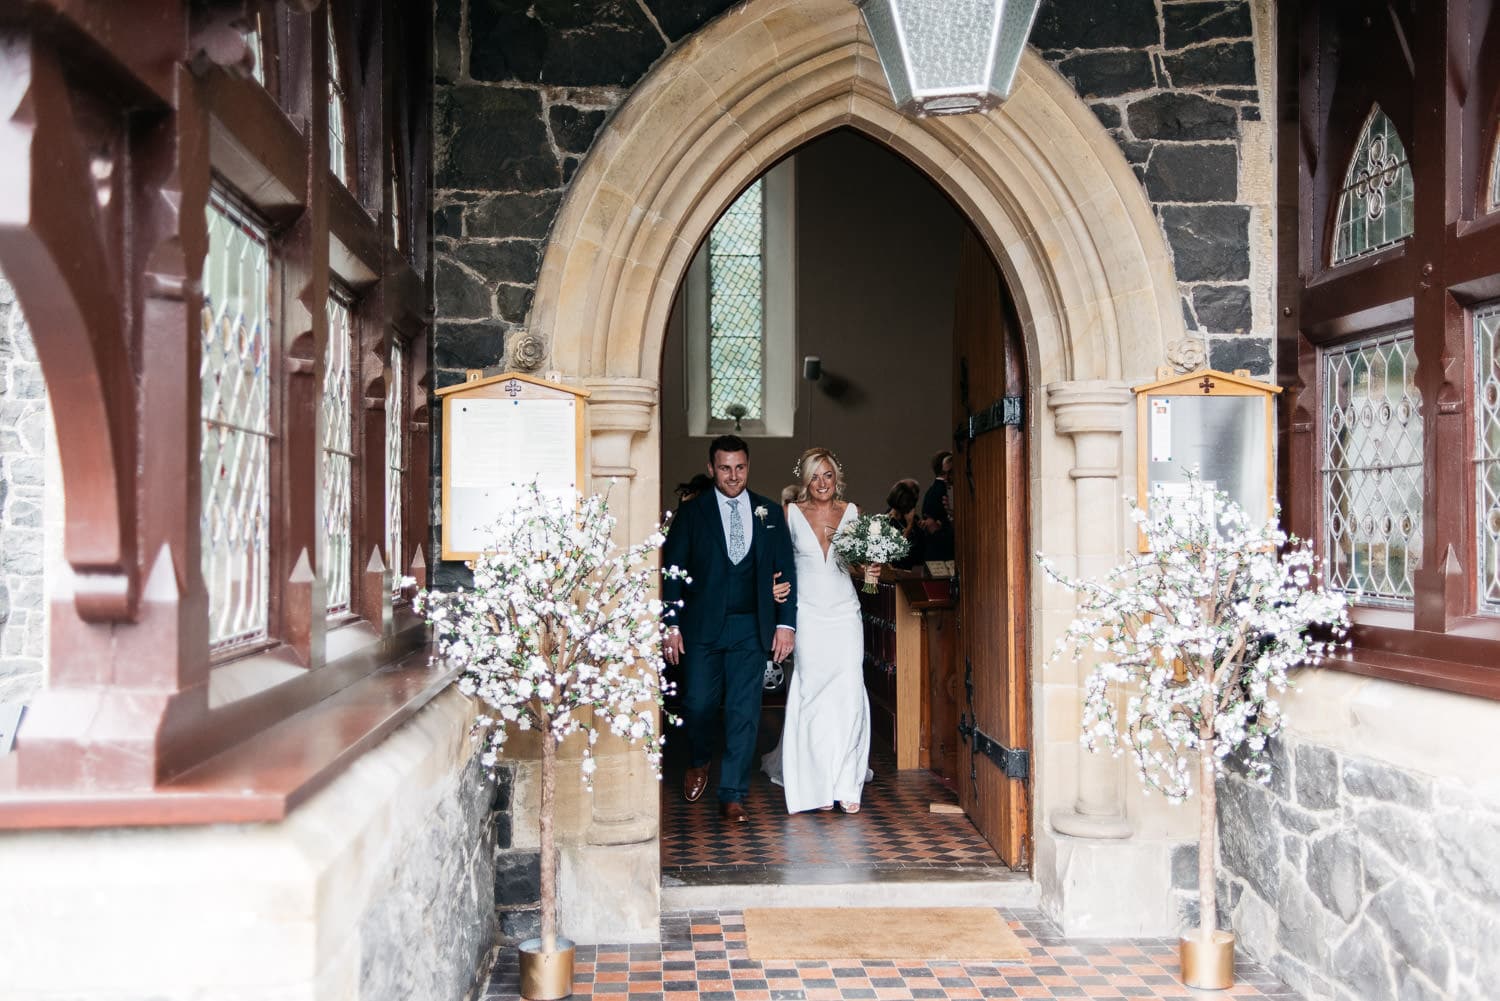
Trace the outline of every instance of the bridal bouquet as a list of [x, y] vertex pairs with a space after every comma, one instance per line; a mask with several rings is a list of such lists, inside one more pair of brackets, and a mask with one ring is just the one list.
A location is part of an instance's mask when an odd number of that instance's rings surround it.
[[909, 541], [898, 528], [883, 515], [863, 515], [836, 533], [830, 541], [835, 553], [845, 566], [864, 565], [864, 577], [863, 592], [876, 593], [880, 567], [907, 556], [910, 548]]

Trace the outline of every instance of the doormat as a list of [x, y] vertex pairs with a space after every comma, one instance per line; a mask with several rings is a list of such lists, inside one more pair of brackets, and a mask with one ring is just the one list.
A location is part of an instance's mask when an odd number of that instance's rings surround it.
[[992, 962], [1029, 960], [1030, 953], [994, 908], [973, 907], [969, 908], [750, 908], [743, 911], [750, 960], [970, 960]]

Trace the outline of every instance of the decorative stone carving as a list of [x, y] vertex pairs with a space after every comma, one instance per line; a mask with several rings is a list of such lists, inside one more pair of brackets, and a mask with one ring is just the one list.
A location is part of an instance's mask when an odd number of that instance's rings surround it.
[[1206, 364], [1207, 354], [1205, 342], [1198, 337], [1187, 336], [1168, 345], [1166, 352], [1167, 358], [1177, 372], [1185, 374], [1201, 368]]
[[547, 344], [540, 336], [528, 332], [513, 335], [507, 347], [507, 367], [514, 371], [533, 372], [541, 368], [546, 358]]

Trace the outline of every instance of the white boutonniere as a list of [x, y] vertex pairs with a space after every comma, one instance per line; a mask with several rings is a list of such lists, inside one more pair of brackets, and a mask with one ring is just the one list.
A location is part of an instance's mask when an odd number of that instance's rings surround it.
[[763, 505], [759, 505], [754, 509], [753, 513], [762, 523], [764, 526], [768, 513], [767, 508]]

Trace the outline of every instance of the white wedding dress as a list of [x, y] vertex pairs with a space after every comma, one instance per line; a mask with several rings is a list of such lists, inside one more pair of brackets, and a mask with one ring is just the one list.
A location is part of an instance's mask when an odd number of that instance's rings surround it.
[[[784, 790], [789, 814], [840, 803], [859, 804], [863, 785], [872, 774], [868, 768], [870, 740], [869, 705], [863, 679], [863, 633], [860, 605], [852, 580], [830, 547], [826, 557], [813, 528], [794, 503], [786, 517], [795, 556], [797, 612], [793, 671], [788, 690], [784, 728], [778, 747], [763, 758], [763, 768]], [[859, 514], [850, 503], [840, 522], [840, 527]]]

